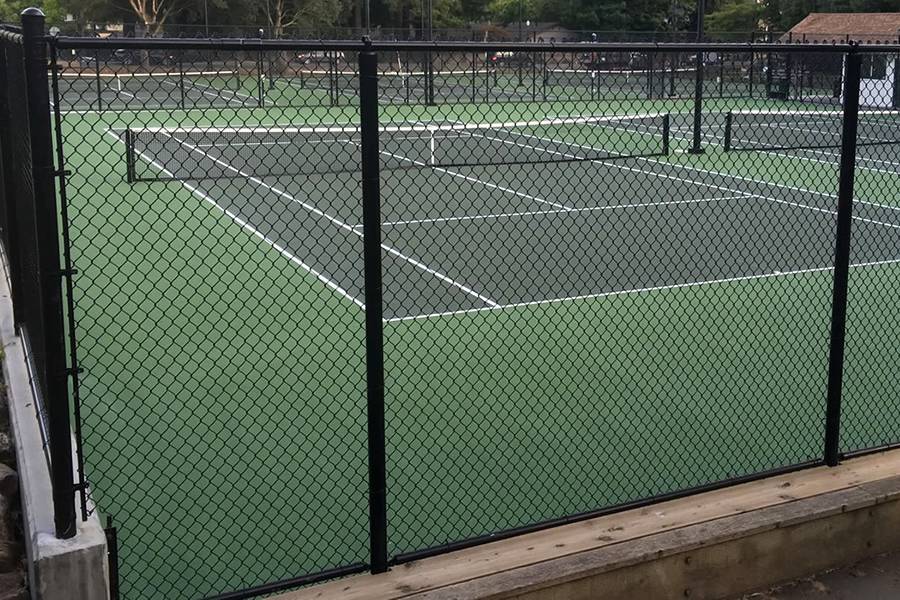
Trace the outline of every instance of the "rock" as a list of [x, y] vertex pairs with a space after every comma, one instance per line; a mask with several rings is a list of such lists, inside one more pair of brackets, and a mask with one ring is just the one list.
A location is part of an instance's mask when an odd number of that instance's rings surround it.
[[18, 493], [18, 476], [15, 470], [4, 464], [0, 464], [0, 496], [9, 499], [15, 498]]
[[0, 573], [0, 600], [26, 600], [27, 594], [25, 584], [25, 576], [23, 570], [6, 573]]
[[14, 446], [11, 437], [7, 431], [0, 430], [0, 464], [11, 466], [15, 465], [15, 459]]
[[22, 549], [20, 544], [11, 540], [0, 540], [0, 573], [5, 572], [10, 572], [21, 568]]

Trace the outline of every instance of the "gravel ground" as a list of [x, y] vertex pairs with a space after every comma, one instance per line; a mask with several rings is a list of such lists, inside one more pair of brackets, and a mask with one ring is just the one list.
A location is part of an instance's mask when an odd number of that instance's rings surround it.
[[0, 600], [26, 600], [28, 596], [25, 585], [26, 579], [25, 574], [23, 546], [21, 542], [21, 514], [19, 506], [18, 479], [15, 470], [16, 466], [14, 448], [10, 434], [10, 425], [5, 383], [2, 379], [2, 371], [0, 371]]
[[900, 600], [900, 553], [893, 553], [866, 560], [851, 566], [830, 571], [763, 591], [742, 596], [741, 600]]

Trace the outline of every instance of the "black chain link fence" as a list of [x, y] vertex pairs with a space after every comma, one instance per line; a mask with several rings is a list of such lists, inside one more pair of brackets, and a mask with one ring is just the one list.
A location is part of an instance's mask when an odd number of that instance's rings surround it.
[[13, 322], [22, 340], [33, 391], [35, 416], [39, 424], [53, 487], [54, 513], [56, 533], [60, 538], [71, 538], [76, 532], [74, 492], [84, 486], [77, 486], [73, 480], [71, 431], [61, 275], [66, 276], [60, 253], [59, 212], [55, 191], [47, 71], [47, 47], [43, 40], [43, 17], [23, 13], [23, 28], [0, 25], [0, 164], [2, 171], [0, 192], [3, 253], [14, 307]]
[[79, 368], [75, 398], [93, 507], [116, 518], [123, 598], [245, 596], [399, 563], [486, 540], [812, 464], [835, 464], [842, 456], [898, 443], [895, 377], [900, 321], [893, 309], [900, 284], [900, 218], [896, 52], [843, 46], [496, 44], [147, 40], [51, 39], [51, 83], [63, 181], [63, 254], [78, 268], [69, 291]]

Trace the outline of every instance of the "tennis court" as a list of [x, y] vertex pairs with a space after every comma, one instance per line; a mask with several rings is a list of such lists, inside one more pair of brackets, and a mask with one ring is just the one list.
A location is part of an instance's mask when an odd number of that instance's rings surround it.
[[[759, 57], [741, 50], [709, 69], [699, 131], [704, 153], [693, 154], [695, 70], [656, 72], [650, 66], [690, 65], [689, 57], [627, 62], [613, 55], [603, 69], [578, 64], [583, 50], [555, 51], [517, 68], [485, 69], [485, 52], [447, 51], [429, 72], [407, 47], [384, 50], [379, 72], [380, 235], [388, 555], [396, 565], [444, 548], [559, 519], [815, 461], [821, 457], [834, 275], [841, 123], [833, 107], [760, 96]], [[201, 597], [299, 577], [355, 573], [369, 566], [368, 329], [364, 255], [359, 78], [353, 68], [267, 67], [288, 53], [274, 48], [267, 58], [236, 48], [229, 60], [186, 61], [182, 73], [125, 77], [113, 65], [59, 84], [60, 129], [65, 156], [74, 292], [85, 469], [96, 510], [116, 520], [124, 598]], [[900, 322], [893, 309], [900, 286], [900, 176], [889, 137], [858, 149], [841, 449], [852, 452], [896, 441], [896, 379], [885, 375], [899, 352]]]
[[[383, 218], [386, 284], [385, 318], [390, 321], [588, 298], [594, 296], [830, 269], [834, 256], [827, 234], [836, 214], [829, 195], [709, 173], [649, 158], [663, 149], [661, 116], [624, 116], [597, 141], [598, 122], [584, 119], [483, 125], [409, 124], [382, 133], [382, 169], [386, 170]], [[343, 204], [316, 191], [321, 188], [353, 186], [345, 177], [332, 187], [326, 179], [305, 183], [286, 169], [326, 177], [320, 170], [354, 171], [358, 146], [350, 127], [291, 130], [245, 127], [234, 130], [209, 129], [133, 132], [135, 138], [151, 135], [136, 152], [137, 169], [177, 179], [197, 179], [190, 191], [241, 221], [322, 279], [337, 294], [360, 306], [364, 305], [362, 276], [354, 266], [362, 250], [362, 231], [357, 196], [348, 193]], [[862, 265], [900, 260], [896, 239], [900, 230], [900, 209], [861, 201], [858, 207], [853, 261]], [[565, 193], [570, 181], [604, 181], [612, 186], [602, 194]], [[752, 247], [735, 247], [733, 237], [737, 230], [757, 241]], [[223, 193], [204, 179], [239, 178]], [[792, 134], [804, 134], [807, 121], [780, 124]], [[332, 250], [310, 249], [304, 240], [327, 240]], [[577, 262], [581, 268], [560, 278], [547, 276]], [[281, 176], [266, 176], [270, 164], [284, 164]], [[690, 237], [680, 234], [698, 221], [706, 225]], [[642, 142], [648, 156], [613, 156], [626, 149], [639, 154]], [[835, 141], [816, 132], [822, 148], [833, 147]], [[424, 199], [404, 191], [430, 189]], [[436, 158], [434, 133], [443, 133]]]

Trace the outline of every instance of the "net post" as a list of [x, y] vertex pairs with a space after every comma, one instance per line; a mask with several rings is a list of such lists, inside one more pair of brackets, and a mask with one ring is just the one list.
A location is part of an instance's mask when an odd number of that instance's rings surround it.
[[548, 66], [547, 52], [543, 51], [541, 54], [541, 79], [542, 97], [542, 101], [547, 102], [547, 88], [549, 75]]
[[654, 62], [654, 58], [655, 56], [653, 52], [647, 52], [647, 99], [652, 101], [653, 97], [653, 84]]
[[531, 58], [531, 70], [532, 92], [531, 94], [532, 98], [532, 102], [537, 102], [537, 67], [538, 53], [534, 52], [530, 54]]
[[694, 96], [693, 121], [693, 132], [692, 145], [688, 152], [691, 154], [703, 154], [704, 150], [702, 146], [702, 113], [703, 91], [704, 75], [703, 71], [704, 65], [704, 52], [698, 47], [696, 55], [695, 89]]
[[76, 532], [75, 496], [68, 385], [68, 371], [65, 351], [62, 292], [62, 273], [55, 184], [56, 170], [54, 166], [48, 72], [48, 49], [44, 36], [45, 16], [38, 8], [28, 8], [21, 13], [28, 118], [31, 137], [31, 148], [37, 251], [37, 268], [41, 293], [40, 312], [43, 325], [44, 365], [35, 365], [45, 383], [45, 401], [47, 405], [52, 489], [55, 529], [57, 538], [72, 538]]
[[724, 98], [724, 81], [725, 69], [724, 64], [725, 56], [723, 52], [719, 52], [719, 77], [718, 86], [719, 94], [719, 98]]
[[426, 79], [425, 83], [426, 89], [426, 102], [429, 106], [433, 106], [435, 103], [434, 88], [434, 59], [433, 54], [430, 50], [426, 52]]
[[488, 52], [484, 52], [484, 67], [485, 77], [484, 100], [487, 102], [490, 98], [490, 66]]
[[134, 144], [134, 135], [133, 130], [129, 126], [125, 131], [126, 161], [126, 181], [130, 184], [136, 182], [135, 171], [135, 160], [134, 153], [135, 149]]
[[180, 52], [178, 59], [179, 77], [180, 105], [180, 106], [183, 111], [186, 107], [186, 103], [185, 82], [183, 60], [183, 56]]
[[403, 69], [405, 69], [405, 76], [403, 77], [403, 81], [405, 97], [405, 104], [407, 105], [411, 104], [411, 91], [412, 93], [411, 83], [413, 77], [411, 59], [408, 54]]
[[[752, 99], [754, 95], [754, 81], [755, 59], [755, 54], [751, 48], [749, 59], [749, 67], [748, 90], [748, 96]], [[756, 36], [754, 32], [751, 32], [750, 38], [751, 46], [755, 41]]]
[[663, 117], [663, 127], [662, 131], [663, 135], [663, 155], [669, 156], [670, 152], [670, 142], [671, 120], [670, 114], [666, 113]]
[[471, 62], [472, 72], [472, 102], [473, 104], [477, 102], [477, 52], [472, 52], [472, 58]]
[[379, 153], [378, 64], [377, 53], [370, 48], [359, 53], [360, 118], [363, 221], [363, 245], [364, 267], [368, 450], [370, 541], [370, 567], [373, 574], [387, 571], [387, 530], [384, 380], [381, 236]]
[[[265, 54], [261, 42], [259, 51], [257, 54], [257, 66], [256, 64], [257, 76], [258, 106], [263, 109], [264, 106], [265, 90], [264, 58]], [[264, 39], [264, 29], [260, 27], [258, 31], [260, 42]]]
[[840, 459], [840, 424], [845, 342], [845, 333], [851, 241], [852, 216], [861, 68], [861, 56], [855, 47], [845, 55], [842, 142], [836, 225], [834, 275], [826, 414], [824, 458], [827, 465], [836, 466]]
[[673, 98], [676, 96], [676, 73], [678, 58], [678, 53], [671, 53], [669, 57], [669, 96]]
[[724, 140], [723, 145], [724, 151], [729, 152], [731, 149], [732, 125], [733, 117], [733, 113], [730, 111], [725, 114]]
[[95, 84], [97, 95], [97, 100], [98, 110], [101, 111], [103, 110], [102, 98], [102, 83], [99, 50], [98, 50], [95, 57]]
[[337, 106], [338, 102], [337, 95], [338, 86], [337, 81], [337, 68], [335, 51], [326, 51], [328, 58], [328, 66], [329, 90], [330, 106]]

